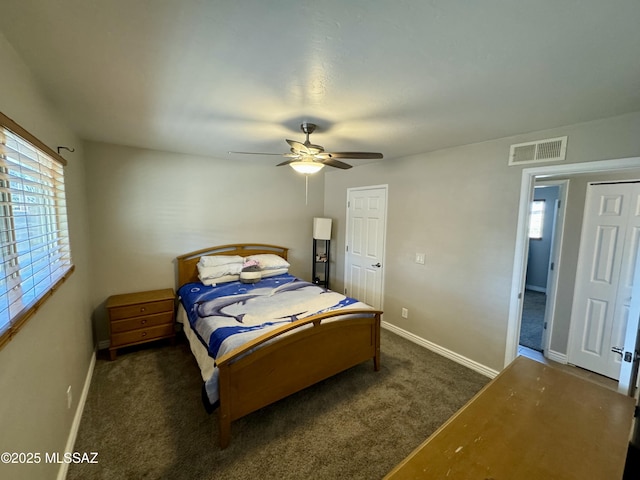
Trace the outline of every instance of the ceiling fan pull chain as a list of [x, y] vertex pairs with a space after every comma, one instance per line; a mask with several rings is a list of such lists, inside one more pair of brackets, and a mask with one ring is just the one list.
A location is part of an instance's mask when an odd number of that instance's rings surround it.
[[305, 174], [305, 205], [308, 205], [308, 181], [309, 175], [307, 174]]

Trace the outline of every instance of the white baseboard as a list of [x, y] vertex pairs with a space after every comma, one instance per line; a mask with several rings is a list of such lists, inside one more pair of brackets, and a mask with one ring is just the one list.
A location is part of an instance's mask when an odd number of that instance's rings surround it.
[[546, 358], [553, 361], [563, 364], [567, 364], [568, 362], [567, 355], [555, 351], [549, 350], [546, 353]]
[[[96, 352], [94, 350], [90, 363], [81, 395], [79, 399], [78, 403], [65, 448], [65, 452], [73, 452], [74, 447], [87, 398], [93, 374], [96, 361]], [[57, 480], [63, 480], [67, 477], [69, 463], [62, 462], [57, 476]]]
[[493, 378], [498, 375], [499, 372], [450, 350], [445, 348], [389, 323], [382, 321], [381, 326], [386, 329], [421, 346], [455, 362], [471, 369], [487, 377]]

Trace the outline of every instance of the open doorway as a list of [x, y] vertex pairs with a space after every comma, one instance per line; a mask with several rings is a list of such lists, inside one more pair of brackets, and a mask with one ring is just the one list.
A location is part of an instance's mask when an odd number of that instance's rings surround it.
[[[589, 162], [584, 163], [525, 168], [522, 173], [521, 194], [519, 209], [511, 298], [505, 355], [505, 365], [509, 364], [518, 354], [521, 317], [523, 309], [528, 252], [529, 247], [528, 224], [531, 202], [534, 198], [534, 188], [542, 181], [548, 181], [553, 178], [573, 178], [579, 176], [584, 180], [584, 174], [605, 173], [633, 174], [637, 176], [635, 172], [640, 166], [640, 158], [621, 159]], [[545, 353], [549, 359], [562, 363], [567, 363], [567, 355], [560, 348], [566, 348], [567, 342], [569, 319], [567, 312], [571, 311], [570, 301], [572, 296], [574, 280], [567, 281], [556, 281], [553, 289], [558, 289], [558, 298], [564, 299], [560, 308], [555, 300], [547, 299], [545, 311], [547, 326], [546, 332], [553, 333], [553, 339], [545, 339], [550, 348]], [[580, 226], [577, 222], [576, 212], [572, 210], [571, 214], [566, 217], [567, 228], [559, 229], [557, 237], [563, 237], [570, 231], [574, 237], [580, 230]], [[558, 256], [555, 262], [557, 269], [566, 261]], [[558, 312], [549, 312], [549, 308], [556, 308]], [[549, 322], [559, 323], [557, 328]], [[578, 254], [572, 250], [567, 255]]]
[[540, 183], [535, 185], [529, 220], [529, 243], [521, 324], [519, 342], [520, 346], [542, 353], [546, 350], [547, 324], [546, 314], [548, 301], [553, 288], [553, 280], [555, 265], [554, 241], [556, 237], [556, 228], [559, 216], [561, 185], [553, 183], [549, 184]]

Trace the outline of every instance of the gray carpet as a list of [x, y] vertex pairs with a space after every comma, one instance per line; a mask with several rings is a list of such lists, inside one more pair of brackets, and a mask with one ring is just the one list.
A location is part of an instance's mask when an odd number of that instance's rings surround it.
[[520, 339], [519, 343], [529, 348], [542, 352], [542, 340], [544, 319], [546, 300], [546, 294], [526, 289], [524, 298], [522, 315]]
[[374, 373], [372, 362], [367, 362], [232, 423], [231, 445], [220, 451], [217, 442], [217, 412], [208, 416], [201, 404], [199, 370], [184, 339], [174, 347], [161, 344], [127, 352], [111, 363], [99, 355], [74, 451], [99, 453], [98, 464], [71, 464], [67, 479], [265, 479], [380, 479], [469, 400], [489, 379], [383, 329], [381, 371]]

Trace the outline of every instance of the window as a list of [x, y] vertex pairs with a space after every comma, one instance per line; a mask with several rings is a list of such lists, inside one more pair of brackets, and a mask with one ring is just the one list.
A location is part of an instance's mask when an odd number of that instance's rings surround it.
[[545, 200], [534, 200], [531, 205], [530, 217], [529, 222], [529, 238], [538, 240], [542, 239], [543, 233], [544, 214], [545, 206]]
[[63, 167], [66, 161], [6, 116], [0, 113], [0, 347], [9, 341], [34, 312], [73, 271], [71, 260], [67, 222]]

